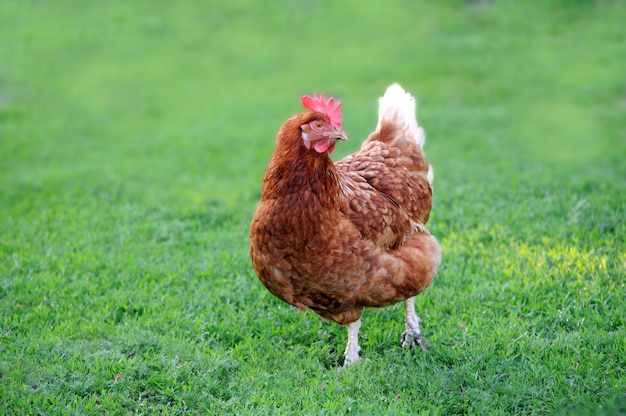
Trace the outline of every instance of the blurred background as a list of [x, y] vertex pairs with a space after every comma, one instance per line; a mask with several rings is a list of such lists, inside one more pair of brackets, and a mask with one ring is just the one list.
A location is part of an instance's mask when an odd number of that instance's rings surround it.
[[427, 152], [442, 186], [457, 187], [485, 176], [496, 182], [527, 176], [527, 181], [562, 181], [583, 173], [601, 178], [609, 168], [608, 178], [625, 177], [622, 159], [625, 154], [626, 79], [625, 4], [620, 1], [551, 1], [536, 3], [505, 1], [392, 1], [372, 3], [292, 0], [264, 4], [247, 0], [195, 2], [135, 1], [131, 2], [5, 1], [0, 4], [0, 157], [3, 200], [35, 199], [43, 187], [63, 193], [92, 192], [97, 198], [135, 198], [156, 201], [165, 197], [196, 203], [254, 204], [277, 129], [291, 114], [301, 111], [299, 96], [320, 91], [344, 101], [344, 126], [351, 139], [336, 150], [336, 158], [355, 150], [376, 124], [376, 98], [395, 80], [419, 98], [419, 121], [427, 129]]

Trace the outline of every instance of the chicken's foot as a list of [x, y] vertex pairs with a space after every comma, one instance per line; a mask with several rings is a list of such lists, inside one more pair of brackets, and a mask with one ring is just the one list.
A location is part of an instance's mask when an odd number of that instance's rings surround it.
[[418, 344], [423, 351], [427, 351], [425, 343], [419, 327], [420, 319], [416, 313], [414, 305], [415, 297], [411, 297], [404, 302], [405, 309], [406, 330], [402, 335], [401, 342], [401, 346], [411, 348]]
[[358, 339], [359, 331], [361, 324], [361, 319], [359, 318], [358, 320], [347, 325], [348, 333], [348, 340], [347, 345], [344, 356], [344, 367], [356, 362], [360, 360], [360, 354], [359, 356], [360, 347], [358, 344]]

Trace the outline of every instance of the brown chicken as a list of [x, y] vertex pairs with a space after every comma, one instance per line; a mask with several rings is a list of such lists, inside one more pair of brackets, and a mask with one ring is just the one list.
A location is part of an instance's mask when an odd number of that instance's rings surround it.
[[324, 319], [348, 326], [348, 339], [345, 355], [345, 365], [359, 360], [358, 336], [363, 308], [387, 306], [400, 301], [405, 301], [406, 330], [402, 335], [402, 345], [410, 348], [417, 345], [426, 350], [414, 306], [414, 297], [431, 284], [441, 261], [441, 250], [437, 241], [425, 227], [431, 209], [433, 173], [423, 153], [424, 134], [415, 117], [415, 100], [397, 84], [392, 84], [379, 101], [379, 118], [377, 126], [357, 152], [334, 164], [329, 156], [338, 140], [348, 140], [341, 126], [341, 102], [336, 105], [333, 97], [325, 102], [324, 96], [302, 97], [302, 104], [309, 112], [298, 114], [287, 120], [278, 132], [275, 149], [264, 177], [262, 196], [251, 223], [250, 238], [250, 253], [253, 266], [261, 281], [272, 294], [301, 310], [311, 309]]

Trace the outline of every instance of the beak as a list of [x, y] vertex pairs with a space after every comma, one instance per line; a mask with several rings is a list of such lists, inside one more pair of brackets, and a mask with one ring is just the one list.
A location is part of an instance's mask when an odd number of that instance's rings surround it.
[[327, 137], [338, 140], [347, 141], [348, 139], [346, 133], [342, 130], [335, 127], [334, 131], [329, 133], [327, 133]]

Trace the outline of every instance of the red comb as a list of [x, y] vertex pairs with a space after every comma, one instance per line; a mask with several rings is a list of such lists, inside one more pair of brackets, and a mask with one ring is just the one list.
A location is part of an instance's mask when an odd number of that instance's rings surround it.
[[302, 105], [307, 109], [312, 111], [324, 113], [330, 118], [331, 124], [341, 128], [341, 122], [342, 118], [340, 110], [342, 104], [339, 100], [335, 107], [335, 100], [332, 96], [326, 103], [324, 95], [322, 92], [318, 98], [316, 92], [313, 97], [307, 96], [302, 96]]

